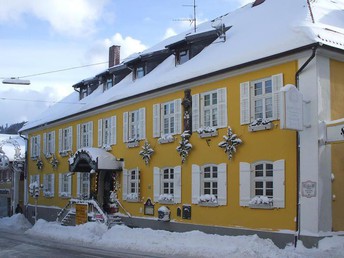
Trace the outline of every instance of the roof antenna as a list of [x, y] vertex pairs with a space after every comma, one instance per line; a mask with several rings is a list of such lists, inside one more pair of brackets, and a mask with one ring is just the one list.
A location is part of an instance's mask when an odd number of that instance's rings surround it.
[[194, 0], [193, 3], [193, 5], [182, 5], [185, 7], [193, 7], [194, 11], [193, 17], [192, 19], [190, 18], [174, 19], [174, 21], [189, 21], [191, 26], [192, 23], [194, 26], [194, 32], [196, 32], [196, 28], [197, 24], [196, 19], [196, 0]]

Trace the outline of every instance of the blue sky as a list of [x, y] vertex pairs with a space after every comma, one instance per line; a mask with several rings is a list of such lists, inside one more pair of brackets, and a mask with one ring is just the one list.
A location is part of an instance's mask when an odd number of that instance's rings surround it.
[[[27, 76], [53, 71], [103, 62], [107, 62], [109, 47], [114, 44], [121, 45], [121, 59], [135, 52], [139, 52], [156, 44], [167, 37], [174, 35], [191, 28], [189, 21], [176, 21], [182, 19], [191, 19], [193, 15], [193, 8], [186, 5], [193, 5], [193, 0], [62, 0], [0, 0], [0, 78], [19, 77], [32, 81], [30, 86], [0, 84], [0, 125], [34, 119], [35, 115], [73, 91], [72, 85], [86, 78], [91, 77], [107, 68], [106, 64], [74, 69], [62, 72], [50, 73], [34, 76]], [[196, 0], [197, 9], [197, 23], [203, 22], [232, 11], [253, 0]]]

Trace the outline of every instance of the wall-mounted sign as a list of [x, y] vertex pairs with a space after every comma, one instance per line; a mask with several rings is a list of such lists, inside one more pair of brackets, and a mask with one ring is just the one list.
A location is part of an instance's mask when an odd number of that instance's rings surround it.
[[147, 200], [144, 204], [144, 215], [150, 215], [154, 216], [154, 206], [151, 200], [152, 199], [147, 199]]
[[299, 131], [303, 131], [303, 94], [293, 85], [289, 84], [281, 88], [280, 95], [281, 104], [280, 109], [280, 129], [286, 129]]
[[76, 210], [76, 214], [75, 221], [76, 225], [78, 225], [82, 224], [87, 223], [88, 219], [88, 204], [75, 204]]
[[328, 143], [343, 142], [344, 140], [344, 119], [341, 119], [337, 120], [326, 123], [326, 142]]
[[307, 198], [316, 197], [316, 182], [311, 181], [307, 180], [309, 181], [302, 182], [301, 191], [302, 196]]

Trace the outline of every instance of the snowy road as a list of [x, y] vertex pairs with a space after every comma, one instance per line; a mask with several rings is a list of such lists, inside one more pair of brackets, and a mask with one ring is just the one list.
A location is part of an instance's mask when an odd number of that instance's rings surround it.
[[95, 247], [77, 245], [74, 243], [63, 243], [25, 234], [21, 232], [16, 232], [0, 229], [0, 258], [15, 258], [13, 257], [21, 258], [28, 257], [43, 258], [47, 257], [51, 258], [80, 257], [86, 257], [90, 258], [95, 257], [127, 257], [131, 258], [142, 257], [167, 257], [163, 256], [140, 252], [140, 253], [129, 252], [125, 250], [120, 250]]

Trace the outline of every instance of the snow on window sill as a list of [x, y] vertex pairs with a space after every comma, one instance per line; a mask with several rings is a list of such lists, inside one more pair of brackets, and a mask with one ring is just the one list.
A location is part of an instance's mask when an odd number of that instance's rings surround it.
[[197, 130], [197, 134], [198, 132], [200, 138], [205, 138], [214, 137], [218, 136], [218, 133], [216, 128], [212, 127], [207, 127], [203, 128], [200, 128]]
[[126, 200], [128, 202], [140, 202], [139, 194], [137, 193], [131, 193], [127, 195]]
[[65, 157], [69, 155], [69, 153], [68, 152], [70, 151], [62, 151], [60, 152], [59, 153], [61, 157]]
[[255, 209], [273, 209], [273, 199], [266, 196], [254, 196], [249, 202], [249, 207]]
[[274, 205], [273, 207], [272, 204], [249, 204], [249, 208], [254, 209], [274, 209]]
[[33, 156], [32, 155], [31, 160], [35, 161], [39, 159], [39, 156]]
[[133, 140], [129, 140], [127, 143], [127, 147], [130, 148], [134, 148], [139, 146], [139, 140], [135, 140], [137, 139]]
[[158, 139], [158, 143], [160, 144], [164, 144], [171, 143], [175, 141], [175, 138], [171, 135], [164, 135]]
[[269, 130], [273, 128], [273, 124], [271, 120], [267, 119], [257, 119], [250, 123], [250, 125], [248, 127], [249, 132], [252, 132], [265, 130]]
[[59, 197], [62, 198], [71, 198], [71, 194], [62, 192], [63, 193], [59, 193]]
[[206, 195], [201, 195], [199, 198], [199, 205], [202, 206], [207, 206], [214, 207], [219, 206], [217, 199], [215, 195], [205, 194]]
[[48, 159], [52, 157], [52, 154], [50, 153], [45, 153], [44, 155], [46, 159]]
[[107, 145], [104, 145], [100, 148], [102, 148], [106, 151], [112, 151], [112, 149], [110, 145], [106, 144]]
[[54, 197], [54, 193], [46, 192], [47, 193], [43, 193], [43, 196], [47, 198], [53, 198]]
[[137, 199], [126, 199], [127, 202], [135, 203], [140, 202], [139, 198], [135, 198]]
[[158, 199], [158, 202], [161, 204], [174, 204], [174, 196], [170, 194], [161, 194]]

